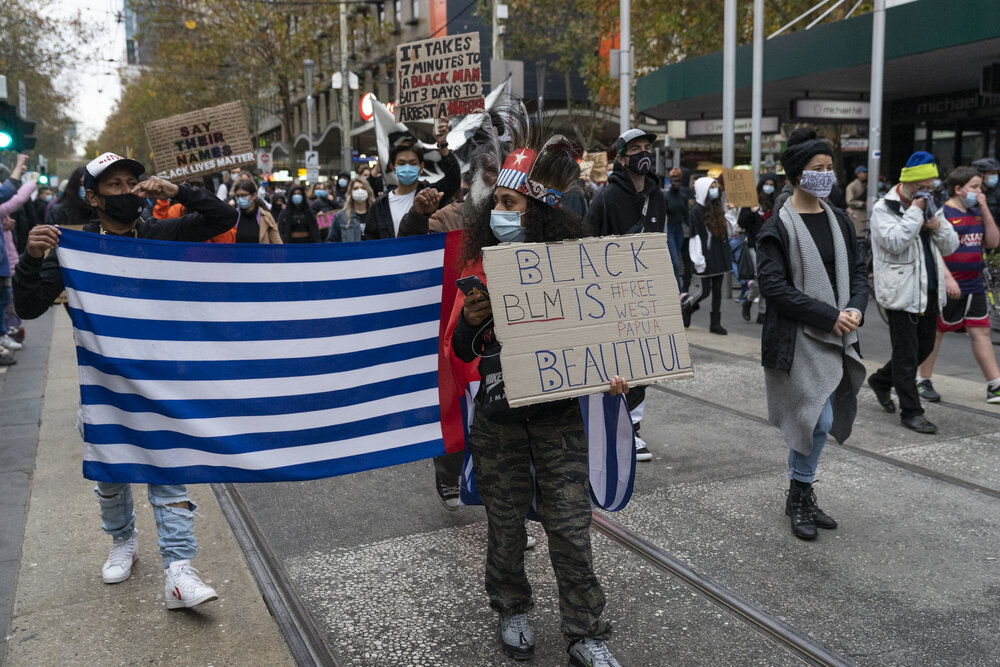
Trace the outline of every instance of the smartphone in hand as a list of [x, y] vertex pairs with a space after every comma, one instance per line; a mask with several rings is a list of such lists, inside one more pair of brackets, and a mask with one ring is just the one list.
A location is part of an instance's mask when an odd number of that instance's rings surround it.
[[456, 285], [467, 297], [475, 294], [488, 298], [489, 296], [487, 289], [479, 277], [475, 275], [472, 275], [456, 280]]

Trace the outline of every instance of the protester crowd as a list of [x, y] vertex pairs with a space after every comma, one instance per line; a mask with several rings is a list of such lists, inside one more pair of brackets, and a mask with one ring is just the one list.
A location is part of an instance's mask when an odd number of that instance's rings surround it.
[[[35, 318], [60, 299], [63, 289], [57, 254], [59, 227], [151, 239], [257, 244], [355, 242], [464, 229], [466, 274], [483, 279], [480, 249], [506, 241], [553, 241], [593, 235], [666, 234], [685, 328], [707, 301], [710, 333], [724, 336], [721, 302], [735, 293], [747, 322], [757, 307], [769, 417], [789, 446], [786, 512], [795, 536], [814, 540], [818, 528], [834, 529], [838, 522], [819, 509], [812, 485], [828, 433], [843, 442], [851, 433], [864, 374], [860, 333], [871, 291], [887, 315], [892, 346], [890, 362], [866, 379], [883, 409], [895, 413], [894, 389], [903, 426], [923, 434], [938, 429], [924, 417], [920, 402], [941, 400], [931, 381], [935, 358], [947, 332], [965, 331], [987, 386], [987, 402], [1000, 404], [1000, 374], [991, 344], [982, 254], [1000, 244], [1000, 163], [989, 157], [941, 174], [931, 154], [916, 152], [868, 215], [866, 168], [858, 166], [844, 192], [837, 186], [832, 145], [807, 127], [792, 132], [780, 161], [784, 172], [758, 174], [756, 205], [739, 208], [727, 201], [725, 180], [717, 169], [695, 174], [679, 166], [662, 175], [654, 174], [653, 135], [637, 128], [622, 134], [614, 144], [607, 174], [579, 162], [569, 142], [547, 142], [527, 118], [506, 117], [506, 131], [485, 144], [465, 174], [447, 142], [448, 119], [438, 119], [434, 132], [438, 179], [428, 182], [426, 146], [406, 131], [391, 134], [387, 173], [367, 167], [310, 183], [258, 183], [248, 170], [232, 169], [217, 182], [193, 181], [179, 186], [154, 177], [140, 183], [145, 166], [109, 153], [72, 173], [59, 194], [24, 178], [25, 156], [0, 177], [0, 219], [3, 223], [0, 365], [12, 365], [24, 339], [18, 315]], [[589, 540], [590, 499], [586, 490], [586, 445], [579, 409], [573, 401], [546, 403], [544, 411], [508, 407], [502, 382], [480, 385], [468, 444], [489, 523], [486, 585], [503, 651], [516, 658], [531, 657], [535, 639], [526, 615], [532, 605], [522, 555], [533, 541], [524, 522], [536, 485], [555, 504], [535, 507], [552, 549], [566, 638], [577, 664], [617, 665], [604, 643], [611, 626], [600, 618], [605, 598], [594, 573]], [[192, 524], [196, 506], [184, 486], [148, 486], [159, 534], [168, 608], [190, 607], [217, 598], [190, 565], [197, 551]], [[113, 543], [101, 575], [107, 584], [127, 580], [138, 553], [130, 485], [99, 483], [95, 487], [103, 526]], [[501, 373], [488, 296], [474, 292], [460, 303], [448, 335], [458, 359], [479, 363], [479, 372]], [[633, 424], [636, 460], [649, 462], [654, 456], [640, 433], [646, 393], [615, 377], [608, 393], [624, 394]], [[435, 460], [436, 490], [448, 509], [458, 507], [462, 454]], [[525, 164], [506, 159], [517, 149], [534, 156]]]

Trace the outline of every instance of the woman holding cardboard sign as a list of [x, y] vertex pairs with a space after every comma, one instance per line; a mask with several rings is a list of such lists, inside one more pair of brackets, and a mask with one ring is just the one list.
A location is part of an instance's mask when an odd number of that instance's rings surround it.
[[[603, 643], [611, 633], [610, 623], [600, 618], [605, 604], [604, 594], [594, 572], [590, 541], [591, 501], [588, 476], [588, 445], [578, 399], [568, 399], [512, 409], [507, 402], [500, 360], [500, 344], [494, 336], [491, 303], [480, 288], [468, 287], [461, 314], [457, 318], [451, 343], [455, 356], [469, 364], [478, 359], [480, 382], [468, 443], [475, 470], [476, 486], [488, 516], [486, 587], [491, 607], [499, 614], [497, 633], [503, 652], [517, 660], [532, 657], [536, 639], [526, 616], [534, 604], [524, 566], [526, 536], [523, 521], [534, 500], [536, 513], [545, 530], [559, 590], [562, 619], [561, 629], [568, 642], [571, 665], [620, 667]], [[557, 136], [542, 144], [538, 124], [514, 111], [506, 120], [514, 147], [502, 165], [491, 202], [479, 202], [478, 215], [466, 235], [467, 274], [483, 279], [481, 248], [506, 241], [544, 242], [578, 238], [588, 235], [580, 219], [558, 207], [565, 193], [575, 186], [580, 173], [569, 142]], [[609, 393], [620, 394], [628, 392], [627, 380], [616, 376], [610, 382]], [[500, 163], [500, 156], [486, 152], [482, 160]], [[493, 151], [499, 153], [499, 143], [495, 141]]]
[[812, 487], [820, 454], [829, 433], [842, 442], [850, 436], [857, 408], [856, 396], [866, 376], [860, 357], [857, 331], [869, 298], [865, 264], [858, 261], [854, 226], [845, 213], [825, 203], [835, 179], [831, 146], [812, 132], [800, 133], [798, 141], [791, 140], [780, 161], [794, 190], [777, 215], [772, 215], [762, 227], [756, 241], [758, 278], [761, 293], [768, 301], [762, 332], [762, 353], [770, 423], [779, 427], [789, 448], [788, 475], [790, 482], [785, 508], [794, 536], [808, 540], [817, 537], [817, 528], [834, 529], [838, 524], [818, 507]]

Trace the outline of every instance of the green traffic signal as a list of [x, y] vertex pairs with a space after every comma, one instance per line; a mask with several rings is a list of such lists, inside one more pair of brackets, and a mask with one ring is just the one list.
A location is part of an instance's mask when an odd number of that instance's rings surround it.
[[49, 177], [45, 174], [40, 174], [38, 178], [38, 184], [41, 185], [48, 185], [49, 183]]
[[5, 131], [0, 131], [0, 150], [4, 150], [11, 146], [13, 142], [13, 138], [9, 132]]

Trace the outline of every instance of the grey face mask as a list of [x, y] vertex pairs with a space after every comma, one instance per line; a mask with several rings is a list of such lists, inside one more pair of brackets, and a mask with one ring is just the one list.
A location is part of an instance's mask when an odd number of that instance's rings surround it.
[[828, 197], [836, 180], [836, 175], [834, 171], [803, 171], [798, 186], [802, 190], [816, 197], [823, 198]]

